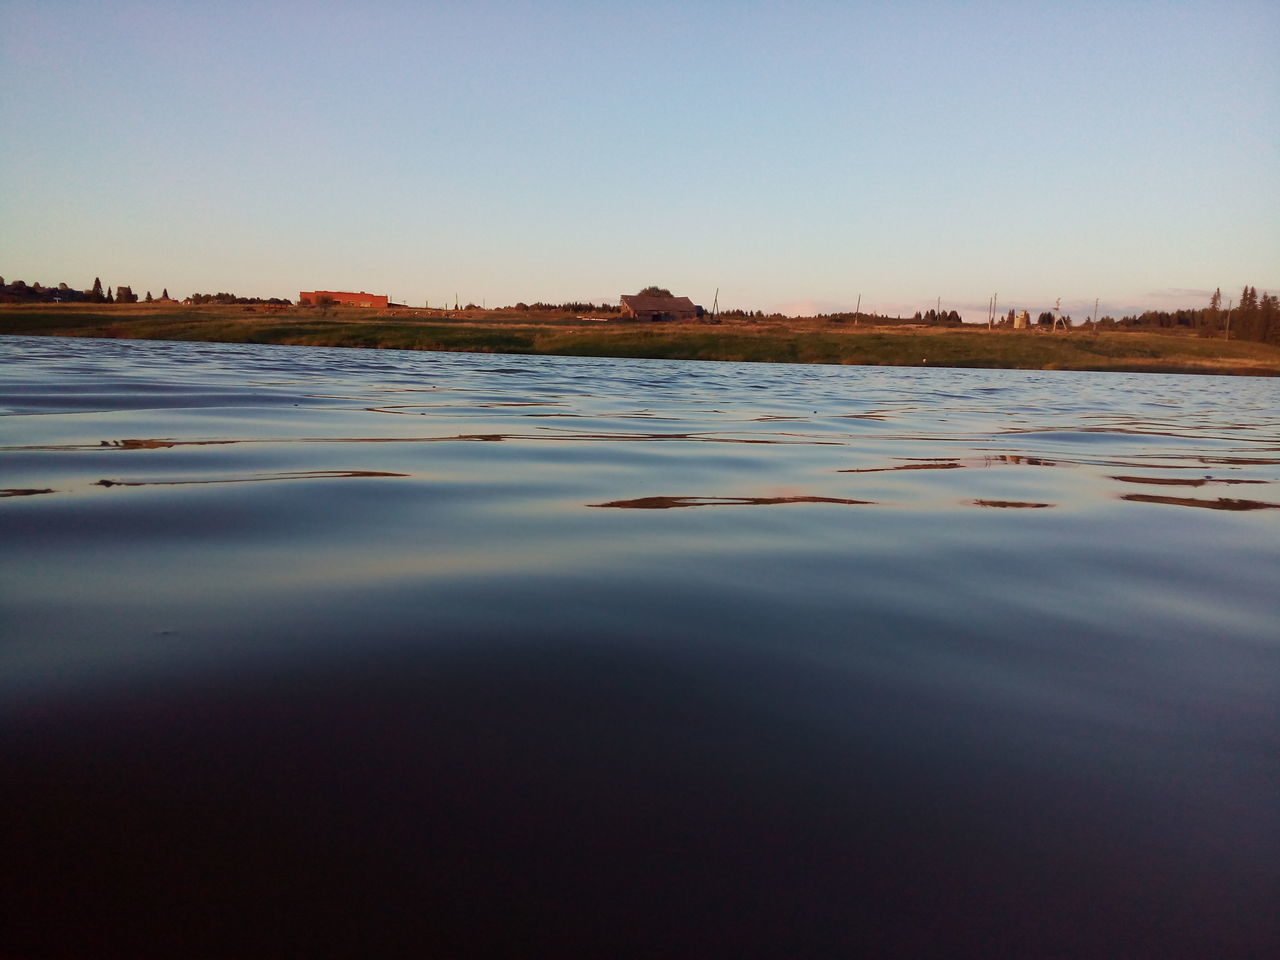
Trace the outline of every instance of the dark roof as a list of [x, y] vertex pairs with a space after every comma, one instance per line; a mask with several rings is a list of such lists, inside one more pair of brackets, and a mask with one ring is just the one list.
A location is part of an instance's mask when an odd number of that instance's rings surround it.
[[686, 312], [696, 312], [696, 307], [688, 297], [670, 297], [631, 295], [623, 295], [621, 299], [622, 303], [637, 312], [675, 313]]

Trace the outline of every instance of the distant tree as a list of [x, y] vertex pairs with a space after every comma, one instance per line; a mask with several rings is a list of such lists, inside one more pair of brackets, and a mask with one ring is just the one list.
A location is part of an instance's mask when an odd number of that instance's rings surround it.
[[1042, 311], [1037, 318], [1037, 324], [1041, 326], [1052, 326], [1054, 319], [1053, 313], [1049, 311]]
[[167, 289], [168, 288], [164, 288], [162, 292], [162, 299], [166, 300], [170, 299]]
[[106, 300], [101, 283], [100, 278], [95, 277], [94, 283], [90, 295], [91, 301], [100, 303]]
[[1260, 303], [1260, 339], [1264, 342], [1280, 345], [1280, 297], [1274, 294], [1263, 293]]
[[1232, 321], [1232, 329], [1236, 338], [1259, 341], [1265, 340], [1264, 321], [1258, 292], [1255, 286], [1245, 286], [1243, 290]]
[[672, 293], [667, 289], [656, 286], [649, 286], [639, 291], [638, 296], [667, 297], [672, 297]]
[[116, 303], [136, 303], [138, 299], [137, 295], [133, 293], [130, 286], [122, 286], [116, 289], [115, 298]]
[[151, 292], [148, 290], [145, 295], [145, 303], [149, 303], [153, 302], [153, 298]]
[[106, 298], [105, 298], [107, 303], [114, 303], [115, 300], [112, 287], [109, 286], [107, 289]]

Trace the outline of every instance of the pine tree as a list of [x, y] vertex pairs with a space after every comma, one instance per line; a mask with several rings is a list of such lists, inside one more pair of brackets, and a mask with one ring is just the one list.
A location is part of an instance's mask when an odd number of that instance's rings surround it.
[[153, 302], [153, 298], [151, 293], [148, 289], [145, 296], [145, 302], [149, 303]]
[[104, 302], [105, 299], [100, 278], [95, 277], [95, 279], [91, 293], [89, 298], [94, 302]]
[[105, 301], [108, 303], [114, 303], [113, 288], [109, 286], [107, 290]]
[[1260, 308], [1261, 324], [1260, 339], [1264, 342], [1276, 344], [1280, 344], [1280, 299], [1277, 295], [1264, 293], [1261, 299]]
[[1236, 309], [1232, 325], [1238, 339], [1255, 340], [1263, 340], [1262, 319], [1260, 313], [1258, 296], [1256, 287], [1245, 286], [1242, 291], [1239, 305]]
[[162, 299], [166, 300], [170, 299], [167, 289], [168, 288], [164, 288], [162, 292]]

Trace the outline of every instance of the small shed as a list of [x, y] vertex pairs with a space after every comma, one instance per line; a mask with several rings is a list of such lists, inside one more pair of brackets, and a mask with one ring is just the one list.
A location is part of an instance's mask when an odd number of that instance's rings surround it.
[[658, 321], [694, 320], [703, 314], [702, 308], [696, 305], [687, 297], [672, 297], [641, 295], [621, 295], [621, 309], [623, 316], [641, 320]]

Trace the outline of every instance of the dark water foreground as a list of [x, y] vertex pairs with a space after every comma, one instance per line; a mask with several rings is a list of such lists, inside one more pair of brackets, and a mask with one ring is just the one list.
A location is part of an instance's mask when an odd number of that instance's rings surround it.
[[1280, 381], [1144, 375], [813, 367], [416, 354], [222, 345], [0, 338], [0, 787], [0, 957], [192, 956], [780, 956], [1267, 957], [1280, 949]]

